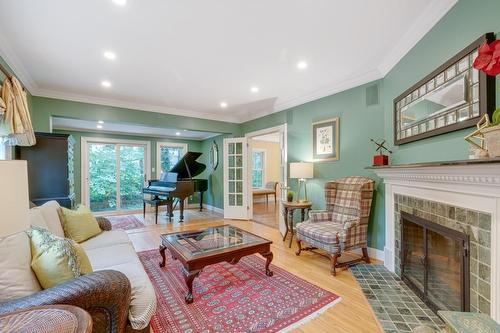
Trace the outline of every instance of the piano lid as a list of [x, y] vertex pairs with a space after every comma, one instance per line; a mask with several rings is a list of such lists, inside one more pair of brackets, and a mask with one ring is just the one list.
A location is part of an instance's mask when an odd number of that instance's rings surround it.
[[197, 176], [201, 173], [206, 169], [206, 165], [195, 161], [203, 154], [200, 152], [190, 152], [188, 151], [169, 172], [174, 172], [178, 174], [178, 179], [184, 179]]

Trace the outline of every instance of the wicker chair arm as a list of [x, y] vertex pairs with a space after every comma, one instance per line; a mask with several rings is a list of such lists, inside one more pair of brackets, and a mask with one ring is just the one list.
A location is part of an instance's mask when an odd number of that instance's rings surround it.
[[105, 270], [92, 273], [69, 281], [48, 289], [43, 290], [32, 295], [3, 303], [0, 303], [0, 314], [2, 314], [37, 306], [57, 304], [64, 304], [77, 306], [89, 312], [93, 320], [93, 332], [124, 332], [127, 323], [131, 294], [131, 286], [129, 281], [123, 273], [111, 270]]
[[328, 211], [324, 210], [314, 210], [309, 212], [309, 221], [312, 222], [328, 222], [332, 220], [332, 213]]
[[103, 217], [96, 217], [96, 219], [99, 225], [100, 229], [104, 231], [108, 231], [112, 230], [112, 225], [110, 221], [107, 218]]

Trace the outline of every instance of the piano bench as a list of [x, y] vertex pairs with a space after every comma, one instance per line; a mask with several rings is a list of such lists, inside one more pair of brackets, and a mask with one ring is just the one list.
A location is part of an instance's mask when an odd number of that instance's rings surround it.
[[157, 198], [148, 199], [144, 198], [143, 201], [143, 217], [145, 218], [146, 207], [146, 203], [153, 207], [155, 207], [155, 224], [157, 224], [158, 220], [158, 207], [161, 206], [168, 206], [167, 213], [170, 223], [172, 218], [171, 211], [172, 201], [167, 199], [163, 199]]

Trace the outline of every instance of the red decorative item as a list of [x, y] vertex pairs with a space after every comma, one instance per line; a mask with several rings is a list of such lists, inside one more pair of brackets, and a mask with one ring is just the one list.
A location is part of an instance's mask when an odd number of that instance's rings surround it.
[[488, 75], [493, 76], [500, 74], [500, 40], [496, 40], [489, 44], [485, 41], [478, 50], [478, 55], [474, 62], [473, 67], [478, 70], [482, 71]]
[[373, 158], [373, 165], [375, 166], [379, 166], [388, 165], [389, 163], [389, 156], [385, 155], [374, 155]]

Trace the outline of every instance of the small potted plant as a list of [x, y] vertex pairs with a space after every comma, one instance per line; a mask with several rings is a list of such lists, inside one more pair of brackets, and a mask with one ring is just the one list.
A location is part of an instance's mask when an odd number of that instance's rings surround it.
[[489, 157], [500, 157], [500, 107], [493, 113], [491, 124], [490, 126], [482, 129], [481, 131], [484, 136], [484, 138]]
[[287, 202], [292, 202], [293, 200], [294, 194], [296, 194], [292, 191], [290, 189], [287, 193]]

